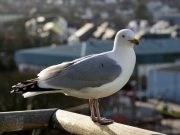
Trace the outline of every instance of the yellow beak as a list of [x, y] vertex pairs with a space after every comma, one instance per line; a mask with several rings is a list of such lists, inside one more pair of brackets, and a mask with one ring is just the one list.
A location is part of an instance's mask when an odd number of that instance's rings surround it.
[[134, 38], [135, 39], [129, 40], [129, 41], [134, 44], [137, 45], [139, 45], [139, 40]]

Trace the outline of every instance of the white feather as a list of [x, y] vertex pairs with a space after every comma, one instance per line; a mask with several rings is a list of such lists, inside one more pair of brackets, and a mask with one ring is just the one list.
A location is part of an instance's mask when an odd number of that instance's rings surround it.
[[55, 93], [60, 93], [62, 91], [60, 90], [52, 90], [54, 91], [50, 91], [36, 92], [27, 92], [23, 94], [23, 97], [26, 98], [38, 95], [42, 94]]
[[23, 94], [23, 97], [26, 98], [34, 96], [41, 94], [43, 94], [43, 92], [27, 92]]
[[64, 67], [69, 63], [67, 62], [63, 62], [63, 63], [51, 66], [43, 70], [37, 75], [40, 80], [42, 79], [43, 80], [45, 78], [47, 78], [49, 74], [53, 71], [55, 71], [52, 69], [56, 69], [57, 65], [58, 67], [63, 69], [63, 67]]

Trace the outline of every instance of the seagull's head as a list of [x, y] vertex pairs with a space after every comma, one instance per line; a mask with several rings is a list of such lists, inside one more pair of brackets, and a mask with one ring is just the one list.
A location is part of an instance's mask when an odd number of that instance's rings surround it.
[[128, 29], [123, 29], [118, 32], [117, 33], [115, 38], [115, 42], [119, 45], [129, 47], [133, 47], [135, 45], [139, 45], [139, 41], [136, 37], [135, 39], [135, 34], [132, 30]]

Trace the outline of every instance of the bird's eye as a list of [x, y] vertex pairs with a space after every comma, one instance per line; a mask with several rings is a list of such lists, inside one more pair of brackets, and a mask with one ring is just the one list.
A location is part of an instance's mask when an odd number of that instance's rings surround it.
[[123, 38], [125, 38], [125, 35], [122, 35]]

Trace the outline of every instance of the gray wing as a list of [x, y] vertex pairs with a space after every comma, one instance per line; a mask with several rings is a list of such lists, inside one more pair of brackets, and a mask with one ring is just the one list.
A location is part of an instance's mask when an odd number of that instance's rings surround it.
[[93, 55], [90, 55], [76, 59], [72, 61], [64, 62], [60, 64], [52, 66], [49, 67], [43, 70], [38, 74], [38, 78], [41, 80], [46, 80], [52, 78], [53, 78], [57, 75], [60, 75], [60, 73], [68, 68], [72, 65], [78, 62], [82, 61], [86, 59], [95, 56]]
[[61, 66], [58, 70], [58, 66], [57, 65], [56, 69], [52, 69], [56, 72], [53, 72], [50, 77], [43, 78], [43, 79], [39, 81], [48, 84], [46, 85], [52, 86], [55, 88], [62, 88], [78, 90], [83, 88], [90, 87], [97, 87], [107, 83], [111, 82], [117, 78], [120, 75], [121, 71], [121, 67], [113, 60], [109, 58], [105, 55], [101, 55], [97, 56], [89, 57], [86, 59], [86, 58], [79, 61], [76, 61], [68, 66], [62, 70]]

